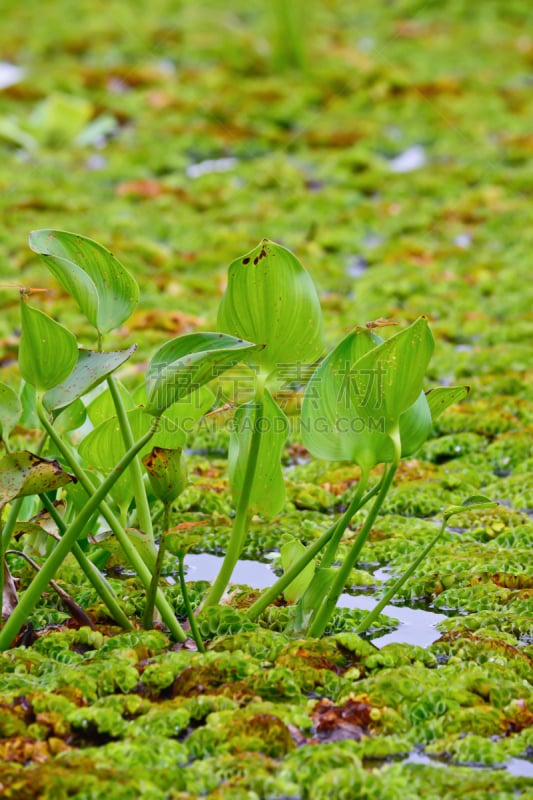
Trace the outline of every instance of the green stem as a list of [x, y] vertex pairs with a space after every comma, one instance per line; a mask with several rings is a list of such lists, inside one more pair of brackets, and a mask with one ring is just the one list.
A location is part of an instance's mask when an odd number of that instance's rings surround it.
[[377, 497], [347, 557], [339, 569], [329, 592], [309, 628], [308, 635], [317, 638], [322, 635], [336, 606], [339, 597], [343, 590], [350, 573], [356, 562], [362, 548], [366, 541], [392, 482], [397, 466], [397, 461], [387, 469], [383, 477]]
[[163, 563], [166, 546], [165, 533], [169, 528], [171, 503], [165, 504], [163, 531], [161, 535], [153, 574], [149, 589], [147, 593], [145, 611], [143, 617], [143, 627], [146, 631], [153, 627], [153, 620], [156, 595]]
[[247, 616], [254, 621], [285, 589], [329, 542], [333, 536], [342, 536], [357, 509], [352, 501], [341, 518], [326, 530], [318, 540], [307, 548], [305, 553], [269, 588], [254, 602], [247, 612]]
[[355, 632], [359, 634], [367, 631], [383, 609], [413, 573], [431, 550], [445, 531], [447, 522], [447, 517], [445, 517], [439, 530], [435, 536], [426, 546], [405, 572], [405, 573], [396, 580], [393, 585], [385, 594], [376, 606], [365, 616]]
[[380, 482], [358, 502], [357, 492], [343, 515], [312, 545], [306, 551], [299, 560], [256, 600], [248, 610], [247, 614], [253, 621], [281, 594], [290, 583], [330, 541], [334, 536], [340, 540], [355, 513], [378, 492]]
[[[0, 537], [0, 601], [3, 596], [4, 588], [4, 560], [5, 554], [10, 544], [11, 537], [17, 521], [24, 498], [20, 497], [13, 500], [12, 504]], [[37, 455], [41, 453], [47, 438], [45, 433], [41, 438], [36, 449]]]
[[[153, 543], [153, 527], [148, 500], [143, 480], [143, 476], [139, 457], [135, 457], [131, 463], [129, 469], [135, 500], [139, 527], [149, 538]], [[134, 445], [134, 439], [127, 412], [116, 381], [113, 375], [108, 375], [107, 382], [115, 408], [122, 436], [127, 451]]]
[[[100, 504], [100, 512], [117, 538], [127, 560], [138, 576], [146, 591], [149, 590], [152, 576], [149, 569], [131, 541], [120, 522], [104, 500]], [[60, 438], [48, 419], [42, 405], [38, 405], [38, 412], [40, 420], [51, 439], [64, 458], [86, 492], [89, 496], [94, 493], [96, 487], [82, 468], [68, 445]], [[173, 637], [179, 641], [185, 641], [186, 635], [176, 618], [172, 608], [162, 591], [158, 588], [156, 596], [156, 604], [163, 620]]]
[[62, 537], [43, 564], [40, 571], [30, 584], [24, 593], [19, 603], [5, 624], [0, 634], [0, 650], [7, 649], [18, 632], [32, 613], [49, 583], [53, 578], [58, 568], [69, 553], [91, 517], [97, 510], [107, 494], [135, 456], [150, 439], [157, 428], [159, 420], [155, 419], [148, 432], [136, 442], [134, 446], [126, 453], [115, 467], [89, 498], [78, 514], [74, 521], [69, 525]]
[[184, 559], [183, 555], [178, 555], [178, 571], [180, 586], [186, 611], [186, 613], [190, 626], [192, 636], [200, 652], [205, 653], [206, 649], [197, 626], [194, 612], [191, 606], [185, 581], [184, 566]]
[[248, 529], [250, 497], [253, 486], [261, 441], [261, 423], [264, 399], [264, 380], [263, 376], [258, 376], [256, 385], [255, 404], [255, 409], [247, 461], [241, 492], [237, 506], [229, 544], [220, 570], [207, 596], [204, 601], [203, 608], [215, 605], [219, 602], [230, 580], [234, 569], [243, 548]]
[[[320, 562], [320, 568], [329, 568], [333, 562], [344, 531], [339, 528], [331, 538], [327, 548]], [[350, 503], [349, 508], [353, 510], [351, 516], [362, 507], [363, 503], [362, 497], [368, 483], [370, 469], [362, 471], [356, 491]], [[371, 497], [370, 493], [364, 499], [365, 503]]]
[[[90, 561], [77, 542], [72, 546], [72, 553], [78, 562], [85, 575], [107, 607], [113, 619], [126, 630], [132, 630], [134, 627], [118, 603], [116, 596], [111, 586], [92, 561]], [[48, 497], [44, 494], [40, 494], [40, 499], [57, 526], [61, 534], [65, 533], [67, 526]]]

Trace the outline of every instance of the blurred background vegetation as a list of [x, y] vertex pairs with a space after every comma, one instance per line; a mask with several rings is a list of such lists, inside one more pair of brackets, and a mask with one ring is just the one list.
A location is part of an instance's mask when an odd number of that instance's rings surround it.
[[141, 4], [130, 0], [52, 0], [48, 2], [3, 0], [0, 51], [2, 59], [0, 101], [0, 336], [3, 365], [9, 374], [17, 348], [18, 296], [6, 283], [50, 288], [37, 302], [64, 322], [84, 325], [25, 242], [31, 228], [54, 227], [84, 233], [110, 248], [142, 284], [140, 310], [114, 340], [140, 343], [142, 356], [169, 337], [194, 328], [212, 326], [228, 263], [266, 236], [293, 248], [320, 287], [330, 342], [353, 325], [384, 315], [405, 323], [426, 312], [440, 341], [433, 378], [501, 382], [513, 393], [526, 391], [533, 329], [532, 239], [533, 59], [532, 9], [522, 0], [360, 1], [324, 0], [286, 2], [159, 0]]

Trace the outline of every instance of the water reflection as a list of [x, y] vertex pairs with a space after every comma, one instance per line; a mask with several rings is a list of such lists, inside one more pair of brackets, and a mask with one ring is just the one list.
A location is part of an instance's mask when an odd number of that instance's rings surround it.
[[[446, 615], [419, 609], [414, 609], [404, 606], [386, 605], [382, 613], [398, 619], [400, 623], [398, 629], [372, 640], [378, 648], [392, 642], [400, 642], [427, 647], [440, 636], [435, 626], [441, 621], [446, 619]], [[237, 562], [231, 582], [245, 584], [255, 589], [263, 589], [273, 584], [276, 579], [276, 575], [268, 564], [250, 560], [242, 560]], [[212, 582], [219, 572], [223, 558], [207, 554], [193, 555], [189, 554], [185, 560], [188, 580], [206, 580]], [[339, 607], [354, 609], [371, 610], [378, 602], [373, 596], [342, 594], [339, 600]], [[384, 570], [382, 577], [386, 577]]]

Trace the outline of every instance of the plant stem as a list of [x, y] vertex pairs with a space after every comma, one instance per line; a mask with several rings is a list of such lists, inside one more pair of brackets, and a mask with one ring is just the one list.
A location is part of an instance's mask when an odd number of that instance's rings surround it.
[[200, 652], [205, 653], [206, 649], [197, 626], [194, 612], [191, 606], [185, 581], [184, 566], [184, 558], [181, 554], [178, 558], [178, 572], [180, 585], [187, 616], [190, 626], [192, 636]]
[[158, 422], [157, 417], [147, 433], [136, 442], [89, 498], [78, 514], [74, 521], [68, 526], [64, 534], [43, 564], [38, 574], [32, 581], [24, 593], [19, 603], [5, 624], [0, 634], [0, 650], [7, 649], [18, 632], [31, 614], [49, 583], [53, 578], [58, 568], [69, 553], [92, 515], [97, 510], [107, 494], [117, 480], [122, 474], [134, 457], [150, 439], [157, 428]]
[[402, 576], [397, 579], [389, 590], [385, 594], [376, 606], [365, 616], [355, 632], [359, 634], [368, 630], [374, 621], [379, 615], [383, 609], [413, 573], [431, 550], [445, 531], [448, 518], [445, 517], [438, 532], [409, 567]]
[[309, 12], [309, 0], [305, 4], [300, 0], [270, 0], [273, 16], [273, 24], [274, 28], [272, 37], [273, 53], [276, 66], [282, 70], [290, 68], [303, 69], [306, 61], [305, 43], [306, 39], [304, 30]]
[[164, 521], [162, 534], [160, 538], [157, 556], [150, 586], [147, 593], [145, 611], [143, 617], [143, 627], [146, 631], [153, 627], [153, 618], [156, 595], [163, 563], [166, 546], [165, 533], [169, 528], [171, 503], [166, 503], [164, 509]]
[[[331, 538], [327, 548], [320, 562], [320, 568], [329, 568], [333, 562], [345, 528], [341, 530], [339, 527]], [[352, 510], [352, 515], [363, 506], [362, 497], [368, 483], [370, 469], [366, 469], [361, 474], [359, 482], [355, 493], [348, 508]], [[371, 497], [367, 496], [365, 499], [366, 502]]]
[[233, 571], [243, 548], [248, 529], [250, 497], [253, 486], [261, 441], [261, 423], [264, 399], [264, 376], [258, 376], [256, 385], [255, 402], [255, 410], [248, 454], [243, 482], [237, 506], [228, 548], [220, 570], [203, 604], [203, 609], [218, 603], [231, 579]]
[[335, 536], [340, 540], [355, 513], [376, 494], [380, 487], [380, 482], [358, 502], [358, 492], [353, 498], [343, 515], [312, 545], [306, 551], [299, 560], [256, 600], [248, 610], [247, 614], [253, 621], [281, 594], [290, 583], [328, 543]]
[[366, 541], [392, 482], [397, 466], [397, 462], [387, 468], [383, 477], [378, 494], [358, 535], [356, 540], [343, 564], [339, 569], [329, 592], [309, 628], [308, 635], [312, 637], [320, 637], [323, 633], [337, 604], [338, 599], [344, 588], [346, 582], [352, 569], [355, 565], [360, 552]]
[[[131, 463], [129, 469], [129, 474], [131, 478], [137, 512], [139, 527], [149, 538], [153, 543], [153, 528], [149, 505], [144, 483], [140, 460], [137, 455]], [[107, 376], [107, 382], [115, 408], [125, 447], [128, 451], [133, 445], [134, 439], [131, 427], [119, 388], [113, 375]]]
[[[18, 497], [12, 501], [11, 507], [0, 537], [0, 603], [3, 597], [4, 587], [4, 559], [5, 553], [9, 547], [11, 537], [17, 521], [24, 498], [25, 497]], [[45, 433], [41, 438], [37, 446], [36, 451], [37, 456], [41, 453], [47, 438]], [[0, 520], [3, 508], [0, 512]]]
[[[113, 619], [125, 629], [130, 631], [134, 627], [119, 604], [116, 595], [111, 586], [95, 565], [86, 555], [77, 542], [72, 546], [72, 553], [78, 562], [83, 572], [107, 607]], [[59, 514], [53, 504], [45, 494], [38, 495], [43, 504], [56, 524], [61, 534], [66, 531], [67, 527]]]
[[[151, 581], [151, 573], [144, 561], [130, 540], [123, 527], [106, 502], [102, 501], [100, 505], [100, 512], [117, 538], [127, 560], [138, 576], [146, 591], [148, 591]], [[38, 403], [38, 413], [43, 426], [52, 440], [67, 462], [88, 495], [92, 495], [95, 491], [95, 486], [78, 462], [70, 448], [59, 436], [48, 420], [43, 408]], [[156, 603], [161, 615], [171, 634], [177, 641], [184, 641], [187, 637], [176, 618], [173, 610], [162, 591], [158, 589], [156, 595]]]

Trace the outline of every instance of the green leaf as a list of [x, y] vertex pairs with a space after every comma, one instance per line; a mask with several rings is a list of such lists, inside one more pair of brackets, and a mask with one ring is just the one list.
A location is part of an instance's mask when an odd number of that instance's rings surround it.
[[340, 342], [316, 370], [307, 387], [302, 407], [302, 428], [304, 444], [312, 454], [320, 458], [352, 461], [367, 469], [378, 463], [391, 460], [394, 455], [394, 441], [400, 434], [400, 420], [402, 415], [418, 402], [403, 426], [409, 450], [419, 440], [427, 423], [424, 401], [420, 400], [423, 378], [433, 350], [433, 338], [425, 318], [421, 317], [410, 326], [381, 343], [377, 335], [358, 327]]
[[[136, 528], [126, 528], [125, 531], [131, 542], [152, 573], [155, 567], [157, 556], [157, 552], [153, 542], [145, 532]], [[97, 545], [104, 550], [114, 555], [118, 561], [124, 561], [124, 554], [119, 542], [111, 530], [100, 532], [90, 538], [91, 543]]]
[[38, 429], [41, 424], [36, 409], [36, 390], [32, 385], [25, 381], [23, 381], [21, 386], [20, 395], [20, 399], [22, 407], [22, 413], [18, 423], [24, 427]]
[[308, 630], [312, 617], [321, 606], [332, 585], [337, 573], [337, 569], [333, 568], [319, 568], [316, 572], [312, 581], [299, 599], [298, 599], [294, 621], [284, 632], [293, 635], [298, 634], [302, 635]]
[[291, 251], [265, 238], [259, 245], [244, 256], [234, 261], [229, 267], [228, 286], [220, 303], [217, 324], [218, 329], [232, 335], [265, 345], [263, 350], [247, 354], [247, 361], [269, 374], [278, 366], [298, 363], [302, 364], [313, 363], [323, 352], [323, 326], [321, 309], [315, 286], [310, 276]]
[[432, 430], [432, 419], [430, 409], [424, 392], [422, 391], [413, 405], [408, 408], [400, 417], [399, 424], [400, 430], [401, 452], [402, 457], [407, 457], [412, 455], [424, 444]]
[[242, 490], [253, 430], [257, 426], [261, 433], [257, 463], [250, 495], [249, 510], [267, 517], [274, 516], [282, 509], [285, 501], [285, 486], [280, 462], [281, 452], [288, 434], [288, 422], [286, 416], [266, 389], [260, 417], [256, 416], [258, 405], [253, 401], [239, 406], [235, 413], [233, 427], [230, 438], [228, 457], [228, 470], [234, 505], [238, 505], [239, 497]]
[[470, 386], [461, 386], [459, 387], [439, 387], [432, 389], [427, 392], [427, 398], [433, 422], [440, 414], [450, 406], [461, 401], [470, 393]]
[[[89, 404], [87, 408], [88, 417], [95, 428], [104, 421], [113, 417], [116, 415], [116, 411], [112, 396], [109, 389], [105, 389], [98, 394]], [[129, 391], [123, 385], [120, 381], [117, 381], [118, 389], [124, 405], [127, 411], [133, 410], [136, 406]]]
[[[105, 475], [113, 469], [126, 452], [118, 420], [114, 417], [103, 422], [85, 436], [78, 448], [81, 457], [92, 467]], [[179, 427], [175, 419], [163, 415], [161, 421], [159, 429], [140, 452], [141, 459], [151, 451], [153, 447], [169, 447], [173, 449], [183, 447], [185, 440], [185, 434]], [[152, 421], [150, 416], [140, 407], [127, 412], [129, 421], [132, 431], [134, 441], [140, 439], [148, 430]]]
[[59, 92], [53, 92], [36, 106], [29, 119], [28, 126], [41, 143], [46, 146], [57, 147], [62, 147], [71, 143], [74, 138], [80, 133], [90, 120], [94, 110], [91, 102], [85, 98]]
[[98, 385], [103, 380], [126, 361], [136, 351], [136, 344], [123, 351], [104, 352], [79, 349], [77, 363], [70, 375], [61, 383], [46, 393], [43, 397], [43, 404], [49, 410], [53, 410], [63, 408], [82, 396]]
[[66, 379], [73, 369], [78, 357], [78, 350], [76, 340], [72, 333], [41, 311], [30, 306], [21, 299], [21, 307], [22, 329], [19, 353], [19, 368], [24, 380], [40, 391], [45, 391], [54, 387]]
[[0, 439], [8, 440], [10, 434], [18, 422], [22, 412], [22, 405], [16, 393], [7, 385], [0, 383]]
[[148, 413], [157, 414], [198, 389], [242, 360], [244, 355], [258, 349], [255, 344], [220, 333], [204, 332], [183, 335], [168, 342], [153, 356], [147, 372]]
[[186, 469], [181, 448], [174, 449], [159, 447], [153, 447], [151, 451], [141, 460], [148, 474], [152, 490], [157, 499], [166, 505], [174, 501], [182, 492], [186, 483]]
[[78, 429], [83, 425], [87, 417], [86, 408], [81, 400], [77, 399], [57, 415], [54, 420], [54, 429], [60, 434], [67, 433]]
[[112, 330], [128, 319], [138, 302], [139, 292], [137, 283], [111, 252], [91, 239], [75, 234], [62, 231], [45, 229], [34, 231], [30, 234], [30, 246], [33, 251], [42, 255], [48, 268], [63, 287], [76, 301], [87, 318], [100, 334]]
[[[296, 602], [304, 593], [313, 579], [315, 574], [315, 562], [311, 561], [286, 588], [283, 593], [287, 603], [292, 604]], [[280, 546], [280, 557], [282, 566], [284, 573], [305, 554], [306, 550], [305, 546], [297, 539], [290, 537]]]
[[498, 506], [498, 503], [483, 495], [475, 495], [469, 497], [460, 505], [449, 506], [444, 512], [443, 516], [447, 521], [451, 516], [468, 511], [473, 510], [494, 508]]
[[361, 429], [357, 413], [358, 404], [353, 392], [360, 392], [360, 403], [365, 401], [366, 384], [356, 382], [357, 376], [352, 367], [367, 353], [375, 349], [383, 340], [367, 328], [357, 327], [342, 340], [320, 364], [309, 381], [303, 400], [301, 417], [302, 431], [304, 444], [314, 456], [328, 460], [352, 460], [353, 434]]
[[65, 485], [71, 482], [76, 482], [75, 476], [64, 471], [58, 461], [42, 458], [28, 451], [17, 451], [5, 455], [0, 461], [0, 507], [16, 498], [47, 492]]

